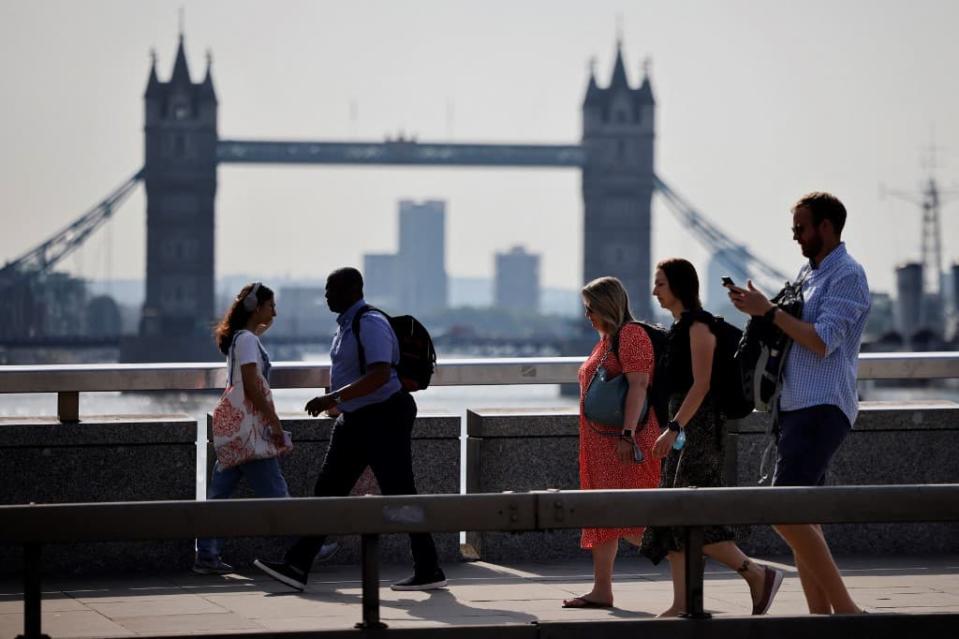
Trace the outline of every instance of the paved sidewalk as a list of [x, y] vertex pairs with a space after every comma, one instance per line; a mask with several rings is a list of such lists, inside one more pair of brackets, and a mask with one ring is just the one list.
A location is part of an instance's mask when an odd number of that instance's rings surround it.
[[[355, 567], [328, 567], [315, 572], [307, 592], [297, 593], [251, 569], [223, 577], [205, 577], [186, 572], [155, 577], [51, 579], [44, 583], [43, 630], [52, 637], [126, 637], [139, 635], [233, 633], [264, 631], [348, 629], [361, 618], [359, 568]], [[390, 591], [387, 582], [407, 576], [405, 567], [390, 566], [382, 568], [381, 619], [393, 628], [488, 624], [525, 624], [535, 621], [577, 621], [651, 618], [670, 604], [672, 592], [666, 566], [655, 567], [633, 556], [620, 557], [615, 583], [616, 607], [610, 610], [563, 610], [561, 600], [588, 591], [592, 579], [589, 560], [556, 564], [495, 565], [482, 562], [447, 565], [450, 588], [429, 593]], [[857, 559], [839, 561], [855, 600], [873, 612], [959, 613], [959, 555], [921, 558]], [[705, 607], [716, 615], [731, 616], [749, 615], [750, 607], [746, 585], [734, 574], [712, 563], [706, 565]], [[23, 631], [22, 586], [14, 580], [0, 581], [0, 637], [13, 637]], [[800, 615], [806, 612], [800, 584], [792, 565], [770, 562], [787, 570], [787, 576], [769, 614], [783, 616]]]

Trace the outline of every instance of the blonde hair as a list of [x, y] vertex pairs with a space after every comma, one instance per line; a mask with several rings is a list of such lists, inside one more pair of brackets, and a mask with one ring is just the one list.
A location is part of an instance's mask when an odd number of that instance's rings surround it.
[[628, 295], [622, 283], [617, 277], [605, 276], [590, 281], [582, 288], [581, 293], [591, 311], [602, 323], [606, 327], [610, 336], [616, 335], [622, 326], [634, 319], [629, 306]]

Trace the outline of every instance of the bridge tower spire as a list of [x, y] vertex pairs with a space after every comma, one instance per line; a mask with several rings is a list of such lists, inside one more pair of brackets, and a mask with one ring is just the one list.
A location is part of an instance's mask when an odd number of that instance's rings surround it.
[[144, 137], [145, 141], [144, 180], [147, 197], [147, 247], [146, 294], [138, 337], [123, 344], [121, 356], [125, 361], [155, 361], [159, 358], [175, 361], [208, 361], [217, 357], [210, 335], [210, 327], [214, 319], [214, 206], [217, 183], [218, 106], [209, 60], [204, 80], [198, 83], [192, 81], [181, 31], [171, 76], [168, 82], [160, 82], [152, 64], [144, 99], [145, 118]]
[[613, 275], [622, 280], [628, 292], [634, 313], [644, 319], [651, 319], [651, 202], [654, 186], [654, 129], [655, 102], [644, 64], [644, 79], [636, 89], [630, 85], [623, 56], [621, 39], [618, 39], [612, 75], [608, 87], [599, 87], [591, 71], [582, 108], [582, 145], [585, 155], [582, 173], [582, 193], [584, 208], [584, 248], [583, 279], [587, 281], [605, 275]]

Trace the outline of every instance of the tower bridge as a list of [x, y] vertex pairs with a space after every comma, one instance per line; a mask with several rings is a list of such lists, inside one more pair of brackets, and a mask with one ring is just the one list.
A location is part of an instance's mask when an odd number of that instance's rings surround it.
[[[582, 134], [579, 144], [496, 144], [424, 142], [402, 138], [382, 142], [288, 141], [221, 139], [218, 128], [218, 102], [209, 56], [202, 81], [192, 81], [181, 33], [171, 76], [164, 82], [159, 79], [154, 56], [144, 95], [144, 166], [119, 191], [125, 196], [133, 183], [145, 182], [147, 223], [146, 294], [138, 335], [121, 344], [123, 361], [206, 360], [217, 357], [209, 340], [209, 327], [214, 319], [214, 251], [217, 169], [220, 164], [320, 164], [489, 167], [539, 167], [580, 170], [583, 207], [583, 280], [613, 274], [623, 281], [639, 317], [652, 317], [648, 290], [651, 277], [651, 202], [654, 192], [661, 192], [668, 207], [700, 241], [717, 250], [739, 270], [755, 273], [760, 281], [785, 280], [785, 275], [761, 261], [700, 214], [654, 173], [655, 99], [646, 73], [638, 86], [630, 85], [619, 42], [609, 83], [601, 87], [591, 69], [582, 106]], [[0, 288], [23, 276], [47, 271], [88, 237], [89, 233], [112, 214], [118, 201], [113, 196], [49, 241], [0, 270]]]

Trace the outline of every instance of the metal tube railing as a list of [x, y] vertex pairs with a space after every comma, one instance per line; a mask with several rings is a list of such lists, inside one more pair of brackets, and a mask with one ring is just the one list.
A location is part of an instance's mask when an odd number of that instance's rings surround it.
[[[225, 366], [221, 363], [196, 364], [107, 364], [32, 366], [0, 366], [0, 393], [58, 393], [58, 415], [65, 421], [77, 420], [80, 392], [191, 390], [208, 390], [223, 389], [226, 379]], [[441, 359], [431, 382], [433, 386], [544, 384], [575, 383], [583, 357], [552, 357], [544, 358]], [[929, 352], [925, 353], [863, 353], [859, 359], [859, 379], [940, 379], [959, 378], [959, 352]], [[330, 364], [295, 362], [279, 362], [272, 368], [271, 385], [274, 389], [293, 388], [324, 388], [330, 385]]]
[[84, 541], [169, 539], [173, 538], [340, 534], [362, 534], [363, 615], [362, 628], [380, 628], [377, 543], [379, 534], [470, 530], [529, 531], [589, 527], [679, 526], [686, 528], [686, 596], [688, 617], [707, 617], [703, 609], [703, 527], [715, 525], [888, 522], [959, 522], [959, 485], [935, 485], [615, 490], [607, 491], [543, 491], [520, 494], [439, 495], [272, 499], [191, 502], [185, 501], [0, 506], [0, 542], [25, 545], [25, 638], [40, 638], [40, 552], [42, 544]]

